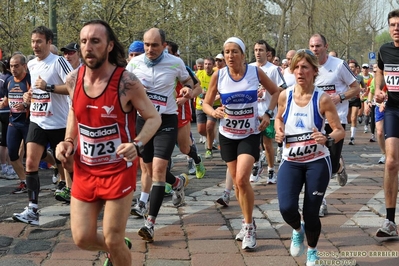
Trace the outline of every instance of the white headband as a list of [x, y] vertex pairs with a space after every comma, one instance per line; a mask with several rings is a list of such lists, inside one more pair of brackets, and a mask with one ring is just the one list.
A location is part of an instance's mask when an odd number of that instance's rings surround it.
[[241, 49], [244, 54], [245, 52], [245, 46], [243, 42], [239, 38], [235, 37], [231, 37], [229, 38], [225, 41], [224, 46], [228, 43], [235, 43], [240, 46]]

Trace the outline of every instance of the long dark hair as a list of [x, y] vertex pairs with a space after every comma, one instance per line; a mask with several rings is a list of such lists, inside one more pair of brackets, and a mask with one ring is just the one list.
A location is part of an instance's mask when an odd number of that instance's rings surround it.
[[120, 43], [117, 37], [112, 29], [108, 23], [102, 20], [92, 20], [87, 22], [86, 22], [83, 27], [88, 25], [99, 24], [103, 25], [105, 27], [107, 34], [107, 40], [109, 41], [113, 41], [114, 45], [113, 49], [109, 52], [108, 61], [112, 64], [122, 67], [125, 67], [127, 64], [125, 57], [125, 53], [123, 45]]

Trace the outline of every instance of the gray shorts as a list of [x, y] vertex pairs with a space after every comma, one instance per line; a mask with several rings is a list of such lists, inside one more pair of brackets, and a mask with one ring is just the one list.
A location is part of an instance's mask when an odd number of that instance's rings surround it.
[[[202, 110], [200, 110], [196, 109], [196, 122], [200, 124], [205, 124], [207, 121], [208, 120], [215, 122], [217, 121], [217, 119], [213, 117], [208, 115]], [[218, 107], [212, 107], [215, 109]]]

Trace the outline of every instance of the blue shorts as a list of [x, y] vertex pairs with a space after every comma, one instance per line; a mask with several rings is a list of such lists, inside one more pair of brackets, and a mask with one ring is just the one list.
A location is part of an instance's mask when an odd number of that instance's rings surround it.
[[21, 143], [22, 139], [24, 142], [24, 146], [26, 143], [26, 141], [29, 128], [29, 125], [21, 126], [11, 124], [8, 126], [7, 135], [7, 142], [8, 152], [11, 162], [15, 161], [19, 159], [19, 150]]
[[375, 122], [378, 122], [384, 119], [384, 117], [385, 111], [381, 112], [379, 110], [379, 106], [375, 106]]

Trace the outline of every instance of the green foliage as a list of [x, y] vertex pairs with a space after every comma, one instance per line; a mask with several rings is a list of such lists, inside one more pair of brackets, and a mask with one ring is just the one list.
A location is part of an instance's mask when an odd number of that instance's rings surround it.
[[[278, 55], [283, 58], [287, 49], [297, 49], [307, 47], [309, 36], [318, 31], [327, 37], [329, 48], [337, 51], [341, 55], [357, 58], [380, 45], [381, 39], [390, 40], [389, 35], [385, 38], [383, 34], [377, 36], [378, 31], [383, 28], [377, 18], [381, 17], [378, 11], [383, 8], [373, 1], [372, 12], [370, 10], [370, 1], [360, 0], [251, 0], [242, 1], [224, 0], [219, 1], [203, 0], [189, 1], [183, 0], [53, 0], [56, 4], [57, 22], [57, 44], [59, 48], [73, 41], [78, 42], [80, 29], [85, 22], [94, 19], [102, 19], [108, 22], [117, 34], [119, 39], [126, 48], [135, 40], [141, 40], [144, 32], [151, 27], [157, 27], [166, 31], [167, 39], [178, 43], [183, 60], [191, 66], [198, 57], [214, 56], [222, 51], [224, 41], [229, 37], [234, 36], [242, 38], [247, 47], [247, 60], [250, 61], [253, 56], [253, 43], [262, 38], [275, 47]], [[30, 34], [34, 26], [43, 25], [48, 26], [49, 20], [48, 0], [2, 0], [0, 12], [0, 46], [8, 56], [17, 50], [31, 55]]]

